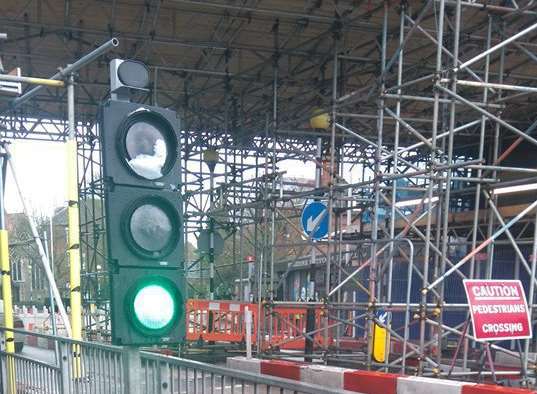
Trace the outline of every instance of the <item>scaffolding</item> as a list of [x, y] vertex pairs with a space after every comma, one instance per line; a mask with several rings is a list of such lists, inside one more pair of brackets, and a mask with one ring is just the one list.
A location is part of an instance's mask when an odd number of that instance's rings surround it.
[[[534, 379], [536, 339], [498, 345], [477, 343], [469, 332], [466, 300], [455, 293], [463, 278], [524, 278], [531, 310], [534, 305], [537, 262], [537, 224], [534, 216], [537, 202], [532, 194], [510, 199], [494, 191], [504, 187], [535, 182], [536, 165], [531, 156], [537, 144], [531, 95], [536, 93], [535, 16], [533, 2], [488, 2], [449, 0], [427, 0], [423, 2], [356, 2], [345, 9], [336, 3], [320, 14], [313, 9], [303, 13], [281, 9], [190, 1], [177, 1], [192, 6], [220, 8], [232, 14], [218, 29], [232, 37], [241, 34], [247, 15], [270, 26], [271, 49], [182, 42], [183, 47], [218, 53], [215, 69], [206, 69], [201, 56], [195, 67], [153, 66], [154, 88], [140, 100], [177, 108], [181, 112], [185, 251], [192, 298], [229, 295], [229, 278], [237, 279], [241, 289], [235, 297], [244, 302], [243, 282], [248, 284], [251, 300], [258, 302], [257, 351], [263, 357], [287, 357], [272, 338], [278, 318], [276, 307], [321, 309], [320, 324], [301, 335], [307, 338], [320, 333], [324, 339], [310, 354], [297, 353], [318, 362], [339, 363], [365, 368], [462, 379], [503, 381], [506, 374], [522, 385], [531, 385]], [[82, 236], [86, 301], [107, 303], [99, 281], [105, 271], [103, 232], [102, 189], [97, 128], [89, 120], [77, 135], [82, 163], [80, 193], [92, 204], [86, 205], [88, 222], [82, 224]], [[2, 137], [66, 139], [65, 132], [38, 131], [42, 122], [55, 122], [32, 112], [13, 111], [2, 115]], [[327, 238], [317, 241], [303, 235], [297, 219], [306, 201], [321, 200], [328, 206], [329, 229]], [[300, 260], [317, 287], [300, 300], [290, 299], [282, 289]], [[397, 345], [393, 357], [379, 363], [372, 358], [372, 324], [384, 325]], [[192, 256], [189, 245], [201, 231], [219, 232], [224, 240], [223, 252], [217, 256], [214, 248]], [[233, 62], [232, 48], [237, 51], [259, 51], [260, 62], [247, 70]], [[322, 32], [291, 47], [289, 36], [305, 30], [308, 23], [323, 25]], [[502, 352], [522, 365], [517, 371], [499, 371], [493, 354]], [[329, 115], [329, 129], [307, 127], [314, 110]], [[301, 165], [312, 182], [287, 177], [286, 168]], [[217, 151], [218, 161], [213, 171], [204, 162], [205, 151]], [[170, 98], [169, 85], [181, 78], [181, 95]], [[392, 312], [389, 323], [380, 322], [377, 311]], [[347, 345], [361, 336], [357, 350]], [[91, 108], [91, 100], [83, 100], [78, 105]], [[200, 97], [208, 99], [206, 107], [200, 106]], [[234, 31], [232, 21], [241, 24]]]
[[[330, 130], [282, 130], [278, 110], [285, 83], [280, 79], [277, 48], [273, 60], [271, 114], [266, 115], [264, 133], [251, 138], [249, 147], [242, 148], [234, 139], [227, 120], [233, 110], [227, 107], [222, 137], [185, 132], [185, 188], [186, 236], [215, 219], [232, 239], [233, 262], [239, 266], [241, 284], [246, 270], [244, 243], [252, 244], [256, 259], [253, 299], [259, 302], [257, 351], [265, 357], [291, 357], [277, 350], [284, 343], [272, 340], [277, 306], [323, 309], [322, 325], [302, 334], [306, 338], [322, 332], [325, 340], [313, 354], [293, 353], [321, 361], [430, 376], [456, 377], [460, 379], [505, 381], [505, 375], [519, 375], [515, 380], [525, 386], [533, 381], [535, 339], [503, 346], [477, 343], [469, 332], [466, 300], [453, 303], [449, 285], [464, 278], [495, 278], [500, 274], [493, 269], [497, 254], [513, 253], [512, 278], [528, 277], [530, 308], [533, 308], [536, 261], [535, 212], [536, 202], [531, 195], [520, 205], [505, 204], [493, 190], [512, 184], [528, 183], [536, 172], [531, 166], [504, 164], [517, 147], [537, 144], [531, 134], [536, 124], [523, 120], [513, 107], [536, 90], [513, 70], [535, 60], [529, 37], [537, 26], [532, 21], [533, 9], [512, 2], [511, 6], [440, 0], [418, 4], [402, 3], [397, 6], [384, 2], [380, 11], [384, 19], [377, 43], [380, 49], [379, 61], [372, 66], [343, 49], [343, 26], [333, 28], [331, 60], [325, 64], [325, 71], [332, 74], [330, 94], [326, 91], [321, 110], [330, 115]], [[311, 257], [310, 270], [322, 258], [325, 284], [318, 287], [319, 297], [299, 301], [281, 298], [276, 294], [287, 272], [276, 274], [275, 267], [282, 263], [281, 248], [287, 248], [288, 269], [299, 259]], [[302, 235], [296, 220], [306, 200], [322, 199], [328, 206], [330, 228], [326, 239], [315, 241]], [[372, 324], [376, 323], [388, 329], [393, 341], [402, 343], [398, 356], [381, 363], [372, 360]], [[315, 163], [317, 184], [306, 187], [285, 177], [285, 159]], [[206, 187], [211, 175], [203, 166], [202, 149], [217, 150], [222, 154], [216, 189]], [[497, 371], [492, 352], [504, 353], [522, 361], [520, 371]], [[345, 332], [350, 328], [364, 332], [366, 348], [355, 352], [345, 349]], [[389, 311], [405, 323], [399, 327], [379, 321], [375, 311]], [[355, 71], [370, 75], [359, 90], [345, 84]], [[345, 182], [346, 166], [362, 169], [362, 178], [353, 183]], [[295, 233], [295, 243], [282, 243], [282, 223]], [[350, 288], [363, 293], [362, 301], [348, 300]], [[512, 51], [519, 51], [528, 57], [523, 62], [513, 62]], [[417, 45], [413, 38], [419, 35], [428, 39], [430, 45]], [[190, 160], [198, 161], [199, 171], [189, 171]], [[448, 338], [456, 338], [457, 350], [448, 348]], [[254, 155], [256, 167], [250, 168], [244, 160]], [[394, 281], [404, 282], [403, 291], [395, 291]], [[278, 49], [278, 25], [272, 31]], [[411, 339], [411, 326], [417, 327], [420, 332]], [[211, 195], [217, 195], [218, 203], [208, 202]], [[476, 16], [482, 17], [479, 24], [469, 22]], [[454, 324], [453, 311], [462, 318]], [[329, 179], [323, 185], [321, 172]], [[260, 345], [266, 337], [269, 347]], [[406, 205], [411, 196], [416, 202]]]

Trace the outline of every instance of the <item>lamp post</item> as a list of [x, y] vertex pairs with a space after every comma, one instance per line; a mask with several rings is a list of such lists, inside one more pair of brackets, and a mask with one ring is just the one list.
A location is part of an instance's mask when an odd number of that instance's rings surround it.
[[[215, 261], [214, 250], [214, 218], [209, 214], [209, 283], [209, 296], [210, 300], [214, 300], [214, 280], [215, 272], [214, 265]], [[208, 166], [210, 173], [210, 191], [209, 195], [210, 203], [209, 211], [213, 210], [214, 199], [213, 195], [214, 189], [214, 171], [219, 158], [218, 153], [215, 149], [208, 149], [203, 152], [203, 160]]]
[[[0, 154], [0, 258], [1, 280], [1, 287], [3, 306], [3, 321], [1, 322], [8, 330], [14, 328], [14, 319], [12, 301], [12, 295], [11, 272], [9, 257], [9, 249], [7, 225], [5, 216], [4, 203], [4, 193], [6, 174], [6, 165], [8, 158], [7, 152], [2, 151]], [[5, 358], [6, 368], [6, 375], [1, 377], [3, 392], [10, 394], [16, 394], [15, 359], [12, 357], [15, 352], [14, 335], [12, 331], [4, 331], [5, 347], [7, 354]]]
[[[209, 299], [214, 301], [214, 289], [215, 291], [214, 282], [215, 271], [214, 246], [214, 219], [212, 215], [209, 215], [209, 288]], [[213, 211], [214, 196], [213, 198], [214, 180], [214, 171], [219, 158], [216, 150], [212, 149], [208, 149], [203, 152], [203, 159], [210, 171], [210, 188], [209, 199], [210, 201], [209, 212]], [[214, 320], [212, 311], [209, 311], [208, 332], [212, 332], [213, 322]], [[213, 344], [212, 340], [209, 344]]]

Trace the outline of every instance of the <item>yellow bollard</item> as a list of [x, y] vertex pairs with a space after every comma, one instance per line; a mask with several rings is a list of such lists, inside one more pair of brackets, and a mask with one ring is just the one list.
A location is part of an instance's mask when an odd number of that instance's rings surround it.
[[[14, 323], [12, 301], [11, 280], [10, 269], [8, 235], [7, 230], [3, 229], [0, 229], [0, 261], [2, 276], [2, 292], [4, 315], [4, 320], [3, 324], [7, 328], [13, 329]], [[16, 382], [14, 358], [8, 354], [13, 354], [15, 352], [14, 337], [14, 333], [10, 331], [6, 331], [5, 334], [7, 358], [7, 384], [8, 394], [16, 394]]]
[[[373, 339], [372, 354], [373, 360], [379, 363], [384, 363], [388, 356], [389, 352], [390, 340], [390, 336], [388, 330], [384, 327], [374, 322], [372, 330], [373, 330], [372, 341]], [[381, 324], [388, 324], [388, 313], [386, 312], [377, 318], [383, 323]]]

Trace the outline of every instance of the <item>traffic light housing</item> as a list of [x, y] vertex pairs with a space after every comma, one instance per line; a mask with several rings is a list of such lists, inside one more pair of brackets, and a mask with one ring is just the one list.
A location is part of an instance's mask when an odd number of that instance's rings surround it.
[[185, 300], [183, 290], [185, 285], [183, 275], [177, 276], [177, 269], [152, 269], [120, 267], [111, 276], [111, 295], [112, 343], [119, 345], [138, 345], [171, 344], [181, 342], [184, 336], [185, 325], [184, 304]]
[[110, 274], [112, 342], [118, 345], [157, 345], [181, 343], [185, 335], [185, 308], [184, 249], [181, 199], [179, 188], [181, 173], [179, 155], [179, 123], [175, 112], [162, 108], [133, 103], [127, 101], [109, 100], [101, 108], [100, 130], [105, 188], [105, 205], [108, 261]]

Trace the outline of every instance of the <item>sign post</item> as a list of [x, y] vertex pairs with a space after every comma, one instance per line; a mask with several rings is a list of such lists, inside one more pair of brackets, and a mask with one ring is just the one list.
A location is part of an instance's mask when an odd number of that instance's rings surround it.
[[520, 280], [463, 280], [464, 285], [469, 305], [475, 339], [479, 341], [492, 341], [531, 338], [532, 334], [529, 312], [523, 287]]
[[244, 310], [245, 315], [246, 335], [246, 344], [247, 358], [250, 359], [252, 358], [252, 342], [251, 338], [252, 330], [252, 313], [247, 306], [246, 308], [245, 306], [245, 312]]

